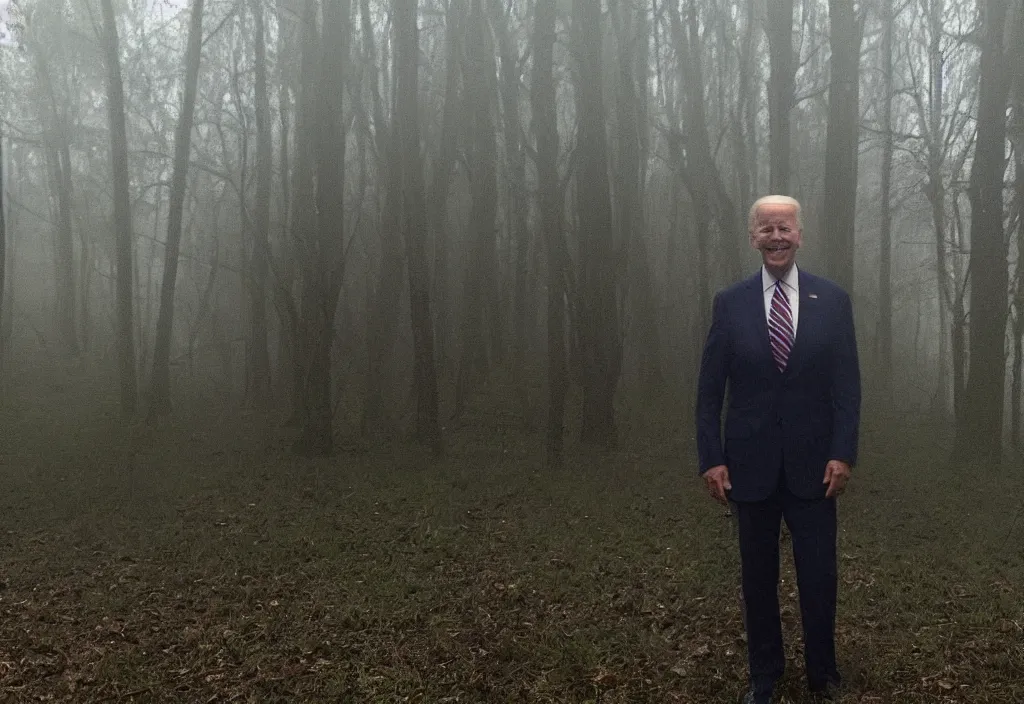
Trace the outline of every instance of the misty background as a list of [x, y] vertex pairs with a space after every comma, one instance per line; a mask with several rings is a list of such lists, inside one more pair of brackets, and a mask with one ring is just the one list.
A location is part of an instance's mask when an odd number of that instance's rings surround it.
[[757, 266], [745, 233], [746, 210], [764, 192], [788, 192], [804, 204], [805, 247], [799, 262], [854, 292], [866, 384], [884, 405], [937, 419], [999, 456], [1000, 439], [1020, 446], [1024, 271], [1018, 264], [1021, 239], [1021, 7], [1015, 2], [675, 2], [547, 3], [461, 0], [418, 3], [405, 38], [397, 9], [386, 3], [148, 3], [112, 6], [23, 0], [6, 6], [2, 96], [6, 275], [3, 327], [5, 377], [40, 362], [119, 371], [124, 413], [166, 414], [178, 389], [195, 384], [242, 403], [289, 405], [310, 452], [329, 451], [330, 423], [380, 434], [412, 430], [432, 445], [440, 435], [437, 418], [456, 417], [497, 371], [511, 375], [518, 393], [505, 402], [527, 428], [545, 424], [557, 435], [567, 393], [578, 391], [581, 440], [611, 445], [615, 438], [614, 398], [635, 390], [689, 398], [712, 293]]
[[[935, 565], [920, 546], [964, 557], [951, 568], [987, 624], [1013, 645], [970, 690], [959, 690], [972, 666], [949, 649], [912, 651], [945, 672], [877, 666], [915, 630], [869, 600], [846, 604], [853, 613], [900, 631], [866, 649], [859, 689], [902, 702], [927, 692], [971, 702], [1020, 700], [1019, 591], [998, 591], [1014, 581], [1024, 444], [1024, 1], [1002, 0], [6, 0], [0, 6], [0, 213], [0, 400], [12, 570], [7, 597], [57, 578], [59, 563], [118, 572], [125, 554], [148, 569], [193, 570], [201, 581], [226, 568], [224, 553], [190, 553], [171, 565], [153, 557], [156, 544], [215, 545], [240, 520], [259, 540], [229, 544], [266, 570], [284, 555], [341, 570], [344, 594], [364, 594], [354, 565], [409, 543], [440, 551], [488, 584], [481, 605], [510, 598], [502, 560], [542, 553], [569, 514], [580, 556], [548, 555], [537, 569], [562, 587], [597, 559], [605, 579], [630, 578], [605, 564], [611, 534], [633, 560], [661, 535], [679, 557], [636, 593], [636, 634], [646, 633], [657, 607], [718, 584], [732, 596], [735, 574], [713, 563], [697, 539], [716, 510], [699, 495], [691, 427], [697, 368], [715, 290], [754, 273], [760, 261], [747, 240], [747, 210], [764, 193], [788, 193], [803, 203], [801, 267], [838, 282], [853, 295], [865, 395], [862, 464], [853, 479], [850, 557], [893, 570], [885, 579], [842, 566], [863, 588], [919, 588]], [[608, 640], [608, 651], [581, 650], [560, 679], [521, 686], [539, 700], [594, 700], [718, 701], [706, 668], [743, 652], [730, 642], [738, 614], [719, 641], [688, 642], [654, 665], [603, 658], [619, 648], [661, 657], [643, 635]], [[479, 658], [511, 644], [475, 622], [472, 663], [453, 666], [454, 690], [414, 683], [368, 655], [400, 644], [366, 646], [349, 659], [425, 696], [505, 697], [519, 674], [499, 669], [473, 682]], [[331, 690], [311, 645], [303, 671], [326, 690], [244, 690], [247, 696], [383, 696], [381, 681], [348, 674]], [[72, 701], [92, 701], [54, 671], [0, 664], [9, 692], [58, 692]], [[83, 654], [93, 697], [114, 691], [165, 696], [169, 673], [116, 686]], [[373, 611], [386, 620], [395, 601], [445, 593], [389, 571]], [[40, 642], [10, 630], [30, 613], [21, 606], [0, 631], [0, 660], [19, 661]], [[953, 596], [912, 591], [908, 610], [927, 622]], [[601, 515], [636, 526], [637, 534], [574, 532]], [[589, 622], [593, 612], [565, 613], [566, 624], [589, 623], [597, 643], [619, 626]], [[455, 535], [460, 525], [484, 530], [480, 554]], [[500, 541], [517, 505], [532, 527]], [[398, 631], [452, 633], [458, 628], [412, 620]], [[71, 534], [96, 537], [76, 558], [63, 553]], [[59, 635], [63, 600], [38, 604]], [[346, 546], [328, 556], [302, 541], [313, 535]], [[227, 691], [200, 677], [184, 697]], [[428, 668], [446, 656], [428, 649], [408, 658]], [[544, 650], [521, 632], [520, 659]], [[992, 562], [967, 568], [979, 543]], [[175, 524], [185, 535], [142, 538]], [[839, 634], [841, 648], [856, 649], [857, 635]]]

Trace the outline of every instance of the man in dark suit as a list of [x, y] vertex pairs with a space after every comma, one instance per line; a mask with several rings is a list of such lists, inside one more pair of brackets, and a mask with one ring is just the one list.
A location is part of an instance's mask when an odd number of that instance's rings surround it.
[[[717, 293], [700, 369], [696, 418], [700, 471], [713, 498], [732, 504], [737, 515], [748, 642], [750, 689], [742, 700], [747, 704], [768, 704], [785, 665], [778, 598], [780, 526], [784, 517], [791, 535], [798, 582], [805, 649], [806, 676], [811, 691], [833, 698], [841, 682], [835, 656], [834, 633], [837, 585], [836, 539], [837, 535], [836, 497], [843, 492], [857, 455], [860, 400], [860, 378], [851, 301], [847, 293], [833, 283], [798, 269], [794, 261], [801, 242], [800, 204], [785, 196], [766, 196], [752, 205], [749, 222], [750, 244], [761, 253], [763, 265], [754, 276]], [[723, 441], [721, 416], [728, 387]]]

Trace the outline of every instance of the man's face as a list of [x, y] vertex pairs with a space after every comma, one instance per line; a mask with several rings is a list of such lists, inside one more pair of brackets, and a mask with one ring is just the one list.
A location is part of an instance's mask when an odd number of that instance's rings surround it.
[[797, 221], [795, 208], [790, 204], [762, 204], [758, 209], [753, 228], [750, 234], [752, 246], [761, 252], [763, 262], [767, 270], [779, 279], [786, 274], [794, 263], [797, 250], [801, 243], [801, 231]]

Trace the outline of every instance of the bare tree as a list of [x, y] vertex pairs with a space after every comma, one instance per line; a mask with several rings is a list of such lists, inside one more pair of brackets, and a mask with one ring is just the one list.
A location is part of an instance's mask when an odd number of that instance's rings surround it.
[[883, 0], [881, 53], [883, 90], [881, 113], [882, 158], [880, 180], [881, 197], [880, 201], [879, 262], [879, 312], [875, 335], [880, 376], [878, 383], [879, 389], [890, 390], [892, 378], [892, 226], [893, 216], [891, 203], [893, 162], [895, 142], [892, 120], [893, 100], [893, 40], [895, 17], [895, 0]]
[[[40, 103], [40, 115], [45, 131], [45, 152], [55, 224], [54, 254], [56, 301], [56, 327], [62, 351], [69, 356], [77, 356], [80, 351], [76, 318], [76, 282], [74, 258], [73, 223], [74, 217], [72, 165], [70, 147], [70, 131], [67, 100], [59, 101], [48, 57], [48, 49], [35, 34], [46, 29], [29, 22], [33, 31], [28, 35], [38, 87], [43, 94]], [[66, 22], [61, 14], [56, 21]]]
[[368, 375], [363, 406], [362, 433], [379, 432], [390, 423], [385, 412], [384, 395], [393, 362], [393, 351], [398, 334], [405, 262], [402, 246], [402, 210], [401, 155], [395, 123], [388, 123], [378, 85], [377, 55], [368, 1], [363, 0], [361, 16], [365, 60], [369, 68], [367, 78], [371, 94], [375, 143], [378, 159], [379, 189], [383, 202], [380, 214], [379, 235], [381, 251], [376, 286], [369, 294], [367, 339], [368, 357]]
[[[343, 281], [345, 260], [344, 231], [344, 205], [345, 130], [342, 113], [344, 76], [348, 55], [350, 0], [325, 0], [323, 7], [323, 34], [318, 51], [315, 17], [306, 17], [304, 49], [314, 51], [317, 61], [308, 68], [316, 72], [312, 78], [304, 77], [303, 91], [315, 85], [316, 94], [303, 97], [303, 108], [313, 112], [309, 125], [316, 127], [304, 136], [310, 143], [306, 146], [315, 150], [310, 166], [315, 168], [314, 215], [310, 220], [308, 234], [301, 243], [301, 331], [305, 373], [303, 389], [304, 412], [301, 434], [295, 445], [296, 451], [303, 454], [324, 456], [333, 453], [333, 422], [331, 353], [336, 312]], [[303, 69], [308, 69], [304, 56]]]
[[957, 430], [957, 453], [997, 465], [1001, 459], [1005, 372], [1005, 339], [1008, 303], [1008, 262], [1003, 217], [1003, 194], [1005, 169], [1006, 129], [1005, 119], [1011, 68], [1005, 60], [1011, 55], [1005, 43], [1008, 0], [979, 0], [979, 8], [983, 14], [983, 37], [979, 81], [978, 126], [969, 189], [971, 204], [971, 268], [969, 373], [965, 397], [965, 415]]
[[[738, 279], [741, 274], [740, 234], [743, 230], [714, 156], [706, 112], [705, 79], [701, 54], [699, 24], [695, 6], [691, 1], [684, 21], [675, 2], [668, 5], [671, 32], [675, 48], [682, 92], [683, 126], [678, 125], [673, 118], [671, 157], [690, 194], [691, 201], [696, 204], [693, 216], [696, 223], [698, 300], [702, 329], [706, 326], [713, 284], [711, 252], [716, 251], [723, 253], [720, 259], [730, 281]], [[719, 242], [714, 243], [712, 226], [717, 222]]]
[[511, 11], [507, 12], [502, 8], [501, 0], [491, 0], [490, 8], [498, 42], [498, 53], [500, 60], [500, 88], [507, 173], [506, 225], [515, 255], [513, 266], [512, 317], [513, 379], [517, 391], [519, 411], [527, 427], [533, 424], [525, 376], [525, 369], [530, 340], [527, 325], [528, 313], [532, 308], [532, 293], [527, 285], [529, 263], [530, 237], [528, 218], [528, 189], [526, 175], [526, 149], [523, 143], [524, 133], [521, 121], [519, 93], [523, 61], [518, 48], [514, 47], [510, 29]]
[[548, 467], [560, 466], [563, 456], [565, 399], [568, 386], [566, 351], [566, 293], [567, 259], [562, 228], [564, 199], [557, 168], [559, 145], [553, 53], [556, 40], [556, 8], [553, 2], [537, 2], [534, 7], [534, 27], [532, 45], [534, 59], [531, 87], [532, 129], [536, 142], [536, 164], [538, 179], [538, 200], [541, 230], [547, 256], [547, 361], [548, 401], [546, 444]]
[[174, 159], [169, 207], [167, 236], [165, 244], [164, 267], [160, 298], [160, 308], [157, 321], [149, 410], [150, 418], [170, 412], [169, 364], [174, 314], [174, 301], [180, 252], [183, 212], [191, 148], [191, 138], [202, 43], [202, 26], [203, 0], [193, 0], [185, 60], [185, 86], [175, 134]]
[[396, 61], [396, 118], [399, 149], [403, 155], [401, 180], [402, 194], [403, 232], [407, 251], [411, 321], [414, 340], [414, 381], [416, 396], [416, 436], [419, 441], [433, 450], [435, 455], [441, 455], [442, 439], [438, 419], [438, 387], [434, 356], [433, 321], [430, 310], [430, 287], [426, 245], [428, 231], [418, 112], [418, 72], [419, 34], [415, 0], [395, 0]]
[[779, 194], [788, 194], [790, 187], [791, 133], [790, 113], [794, 103], [796, 68], [793, 47], [793, 0], [767, 0], [766, 33], [768, 37], [770, 60], [770, 77], [768, 93], [769, 105], [770, 140], [770, 191]]
[[823, 222], [822, 232], [828, 233], [830, 273], [832, 279], [852, 294], [854, 270], [854, 242], [858, 160], [859, 112], [859, 70], [861, 39], [863, 34], [864, 16], [857, 16], [852, 0], [829, 0], [830, 42], [832, 51], [829, 93], [829, 112], [825, 159]]
[[583, 391], [581, 442], [604, 448], [613, 448], [618, 444], [613, 403], [621, 369], [621, 347], [616, 299], [618, 280], [614, 243], [608, 165], [605, 112], [602, 94], [603, 79], [601, 5], [587, 0], [574, 0], [571, 45], [576, 64], [575, 83], [578, 164], [576, 174], [577, 215], [580, 236], [578, 281], [579, 291], [576, 303], [576, 333], [578, 340]]
[[757, 66], [756, 58], [759, 47], [759, 36], [755, 31], [755, 0], [746, 0], [743, 36], [740, 45], [739, 69], [736, 112], [733, 121], [735, 172], [737, 183], [737, 199], [742, 213], [752, 204], [754, 192], [758, 191], [757, 165], [756, 128], [758, 93], [756, 76]]
[[467, 64], [474, 65], [473, 69], [463, 71], [466, 85], [466, 103], [469, 125], [467, 140], [467, 162], [469, 171], [471, 204], [469, 219], [470, 234], [468, 263], [464, 272], [462, 306], [461, 351], [454, 412], [459, 415], [464, 409], [471, 389], [488, 370], [490, 359], [499, 360], [501, 356], [502, 334], [498, 301], [498, 269], [495, 229], [498, 202], [496, 165], [497, 147], [492, 105], [496, 90], [494, 52], [481, 0], [472, 0], [466, 28], [466, 44]]
[[116, 236], [116, 293], [117, 323], [116, 344], [121, 387], [120, 396], [122, 415], [129, 416], [136, 412], [138, 398], [134, 339], [132, 278], [133, 274], [132, 261], [133, 239], [130, 204], [127, 137], [123, 85], [120, 65], [118, 36], [112, 0], [101, 0], [104, 54], [107, 71], [107, 93], [110, 130], [114, 201], [113, 205]]
[[2, 129], [0, 129], [0, 381], [3, 380], [3, 368], [6, 349], [6, 339], [3, 333], [6, 317], [6, 295], [7, 253], [7, 234], [5, 214], [6, 195], [4, 185], [4, 171], [6, 163], [4, 159], [4, 138]]
[[630, 4], [612, 0], [610, 7], [618, 51], [616, 97], [617, 141], [618, 157], [616, 161], [616, 223], [619, 257], [627, 260], [625, 265], [627, 289], [627, 308], [630, 322], [627, 329], [628, 345], [635, 350], [636, 368], [640, 388], [649, 391], [662, 386], [656, 304], [645, 239], [646, 229], [643, 205], [643, 193], [649, 146], [647, 112], [647, 98], [648, 28], [645, 10], [631, 11]]
[[459, 144], [459, 125], [462, 100], [459, 89], [461, 74], [460, 65], [462, 29], [461, 18], [464, 6], [462, 0], [449, 0], [445, 18], [445, 37], [446, 49], [444, 101], [440, 142], [431, 175], [427, 208], [434, 245], [434, 289], [437, 365], [440, 370], [446, 370], [449, 361], [450, 305], [448, 210], [448, 201]]
[[1016, 25], [1014, 29], [1014, 41], [1010, 44], [1008, 66], [1016, 67], [1012, 74], [1011, 96], [1012, 110], [1008, 131], [1008, 135], [1013, 148], [1013, 161], [1014, 165], [1012, 222], [1015, 222], [1016, 236], [1016, 259], [1012, 303], [1013, 316], [1012, 323], [1013, 366], [1010, 392], [1011, 406], [1011, 441], [1018, 451], [1024, 450], [1021, 434], [1024, 423], [1024, 412], [1021, 407], [1024, 402], [1024, 66], [1024, 6], [1019, 6], [1016, 15]]
[[272, 131], [268, 90], [266, 47], [263, 5], [262, 0], [251, 0], [255, 26], [255, 115], [257, 135], [256, 189], [254, 208], [254, 238], [251, 281], [251, 309], [249, 349], [248, 392], [257, 406], [269, 403], [271, 385], [267, 322], [267, 288], [269, 272], [270, 250], [269, 240], [272, 173]]

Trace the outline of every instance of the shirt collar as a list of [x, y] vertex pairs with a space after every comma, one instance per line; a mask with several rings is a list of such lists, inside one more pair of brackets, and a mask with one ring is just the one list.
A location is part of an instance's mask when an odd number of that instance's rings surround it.
[[[782, 283], [789, 289], [795, 292], [799, 292], [799, 272], [796, 264], [794, 263], [786, 274], [782, 279]], [[766, 291], [775, 285], [778, 279], [773, 275], [762, 265], [761, 271], [762, 289]]]

